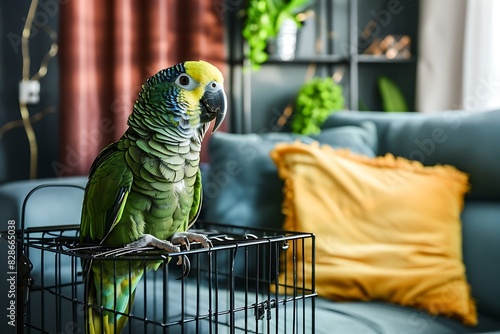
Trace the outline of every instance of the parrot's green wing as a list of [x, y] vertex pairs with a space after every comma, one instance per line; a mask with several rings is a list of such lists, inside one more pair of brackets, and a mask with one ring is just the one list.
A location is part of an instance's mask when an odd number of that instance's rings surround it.
[[201, 173], [200, 169], [198, 169], [194, 185], [193, 199], [193, 203], [190, 211], [188, 225], [186, 230], [190, 228], [196, 221], [200, 213], [202, 206], [202, 194], [203, 196], [202, 187], [202, 180]]
[[[119, 143], [114, 143], [105, 148], [98, 156], [91, 167], [89, 178], [85, 191], [80, 229], [80, 240], [85, 243], [103, 243], [110, 232], [120, 220], [130, 191], [134, 175], [125, 160], [125, 151], [119, 149]], [[101, 305], [107, 309], [114, 309], [118, 312], [127, 312], [134, 298], [135, 286], [142, 276], [142, 272], [132, 275], [118, 275], [116, 270], [131, 271], [127, 266], [123, 266], [120, 262], [107, 262], [103, 265], [93, 266], [94, 260], [86, 260], [83, 264], [84, 271], [86, 302], [90, 305]], [[105, 311], [99, 312], [90, 307], [86, 313], [87, 331], [91, 333], [109, 333], [120, 332], [128, 318]], [[121, 246], [132, 241], [123, 239], [122, 244], [109, 246]], [[124, 292], [114, 287], [128, 286]], [[123, 283], [127, 280], [133, 279], [131, 283]], [[112, 268], [107, 268], [110, 263]]]
[[[133, 174], [125, 160], [125, 152], [119, 149], [116, 143], [105, 148], [98, 156], [92, 165], [87, 185], [82, 209], [81, 232], [80, 240], [92, 243], [102, 243], [102, 242], [120, 219], [133, 181]], [[124, 240], [124, 245], [132, 240]]]

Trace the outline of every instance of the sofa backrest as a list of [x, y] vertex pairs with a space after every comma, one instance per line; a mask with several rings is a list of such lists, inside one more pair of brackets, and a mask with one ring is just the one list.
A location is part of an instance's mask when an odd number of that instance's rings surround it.
[[390, 153], [419, 161], [425, 165], [450, 164], [469, 174], [472, 187], [468, 197], [500, 201], [500, 181], [498, 164], [500, 160], [500, 109], [487, 112], [476, 112], [448, 111], [430, 114], [416, 113], [353, 112], [341, 112], [333, 114], [324, 124], [324, 128], [336, 127], [346, 125], [358, 125], [367, 120], [373, 121], [377, 127], [378, 141], [378, 154]]
[[[80, 224], [81, 208], [84, 194], [83, 190], [87, 181], [87, 177], [82, 176], [74, 177], [42, 179], [16, 181], [0, 185], [0, 217], [3, 221], [12, 220], [16, 221], [17, 228], [21, 228], [22, 208], [23, 204], [26, 199], [25, 227], [43, 227], [63, 225]], [[28, 198], [26, 197], [32, 192]]]

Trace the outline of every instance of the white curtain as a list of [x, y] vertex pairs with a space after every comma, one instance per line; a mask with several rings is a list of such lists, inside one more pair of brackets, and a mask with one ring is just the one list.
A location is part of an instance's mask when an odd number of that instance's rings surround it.
[[430, 112], [454, 109], [462, 109], [474, 111], [486, 110], [500, 107], [500, 0], [422, 0], [420, 15], [419, 50], [417, 80], [417, 110], [424, 112]]

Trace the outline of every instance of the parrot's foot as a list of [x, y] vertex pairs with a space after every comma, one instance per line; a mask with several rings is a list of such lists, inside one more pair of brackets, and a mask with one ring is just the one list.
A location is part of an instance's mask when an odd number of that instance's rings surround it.
[[193, 242], [198, 242], [205, 248], [211, 248], [212, 244], [208, 237], [202, 234], [195, 233], [191, 232], [177, 232], [173, 234], [173, 235], [170, 239], [171, 243], [174, 245], [181, 245], [185, 246], [188, 251], [190, 248], [190, 243]]
[[145, 234], [138, 240], [125, 245], [126, 248], [139, 248], [146, 247], [150, 246], [165, 250], [170, 253], [180, 252], [180, 247], [175, 245], [171, 242], [167, 240], [161, 240], [149, 234]]
[[[202, 234], [195, 233], [191, 232], [175, 232], [170, 239], [170, 240], [173, 245], [185, 246], [188, 251], [190, 248], [190, 243], [195, 242], [199, 242], [204, 248], [208, 248], [212, 247], [212, 244], [208, 237]], [[183, 262], [179, 256], [179, 260], [176, 265], [184, 265], [183, 275], [178, 279], [183, 279], [189, 274], [190, 268], [190, 262], [186, 257]]]
[[[126, 248], [140, 248], [149, 246], [164, 250], [170, 253], [180, 252], [180, 247], [173, 244], [171, 241], [159, 239], [149, 234], [145, 234], [139, 239], [124, 246]], [[184, 279], [189, 274], [191, 266], [189, 260], [186, 255], [181, 255], [178, 260], [177, 265], [183, 265], [183, 273], [180, 278]]]

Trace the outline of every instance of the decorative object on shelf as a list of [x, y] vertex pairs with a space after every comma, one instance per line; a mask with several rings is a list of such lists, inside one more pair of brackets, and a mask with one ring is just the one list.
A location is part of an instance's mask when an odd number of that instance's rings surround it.
[[360, 54], [380, 57], [384, 57], [388, 59], [411, 59], [411, 37], [407, 35], [393, 35], [379, 36], [380, 31], [379, 22], [372, 20], [367, 23], [364, 29], [360, 34], [358, 43], [360, 47], [359, 51], [363, 50]]
[[370, 45], [363, 51], [363, 54], [368, 55], [378, 56], [385, 57], [388, 59], [407, 59], [411, 58], [411, 50], [410, 52], [411, 38], [407, 35], [388, 35], [383, 38], [374, 38]]
[[314, 78], [304, 84], [299, 91], [296, 99], [291, 126], [292, 132], [306, 135], [311, 134], [315, 134], [321, 132], [320, 127], [331, 113], [340, 110], [344, 107], [344, 98], [342, 92], [342, 87], [335, 82], [331, 76], [324, 78]]
[[[297, 31], [301, 26], [303, 17], [297, 15], [305, 10], [305, 6], [311, 0], [248, 0], [248, 4], [246, 10], [246, 18], [243, 29], [242, 34], [248, 44], [248, 48], [246, 56], [249, 59], [252, 69], [258, 70], [261, 64], [268, 60], [269, 56], [268, 45], [269, 40], [276, 39], [272, 44], [277, 53], [279, 58], [283, 60], [292, 60], [295, 54], [296, 35]], [[279, 35], [281, 29], [281, 35]]]
[[402, 93], [398, 86], [395, 84], [393, 80], [385, 76], [379, 76], [378, 81], [379, 90], [381, 95], [383, 110], [389, 112], [400, 112], [409, 111], [408, 106]]
[[287, 17], [283, 22], [277, 34], [276, 38], [270, 40], [268, 44], [268, 51], [271, 56], [274, 55], [280, 60], [285, 61], [289, 61], [295, 59], [295, 52], [296, 48], [298, 27], [295, 21]]

